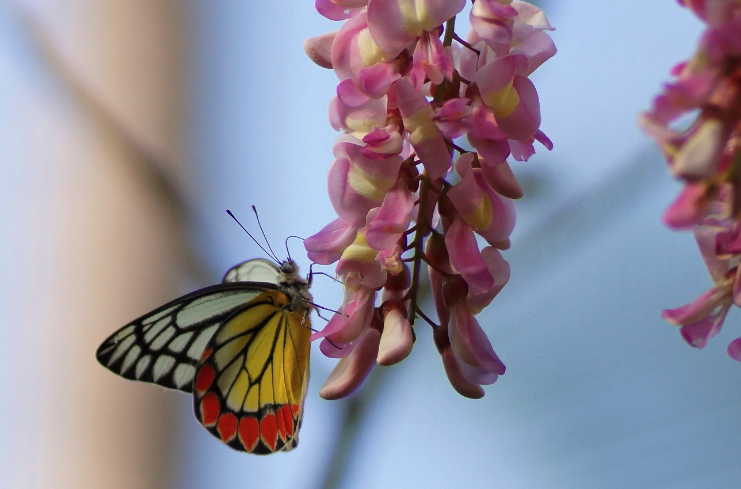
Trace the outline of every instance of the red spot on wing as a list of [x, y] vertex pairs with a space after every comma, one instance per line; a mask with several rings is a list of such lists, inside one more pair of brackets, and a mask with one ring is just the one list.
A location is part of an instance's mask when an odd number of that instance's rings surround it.
[[292, 437], [294, 433], [294, 426], [293, 415], [291, 409], [289, 405], [285, 405], [280, 408], [280, 412], [282, 416], [284, 422], [286, 434], [286, 439]]
[[291, 410], [293, 414], [293, 416], [298, 416], [299, 412], [299, 406], [296, 404], [292, 404], [291, 406]]
[[217, 425], [217, 429], [221, 437], [224, 442], [228, 442], [234, 438], [237, 432], [238, 422], [236, 416], [230, 413], [228, 413], [221, 416], [218, 421]]
[[213, 348], [206, 348], [203, 352], [201, 356], [201, 362], [205, 361], [211, 354], [213, 350], [211, 349]]
[[205, 364], [201, 366], [199, 371], [194, 385], [196, 390], [198, 394], [202, 394], [207, 391], [210, 387], [215, 377], [215, 371], [209, 364]]
[[278, 433], [277, 428], [277, 423], [275, 414], [266, 414], [260, 422], [260, 436], [264, 443], [271, 451], [275, 451]]
[[282, 407], [276, 413], [277, 430], [282, 440], [287, 441], [286, 432], [286, 427]]
[[214, 425], [219, 417], [219, 415], [221, 410], [219, 401], [217, 397], [213, 392], [208, 392], [202, 399], [200, 405], [201, 419], [202, 425], [209, 427]]
[[258, 442], [260, 433], [259, 424], [256, 418], [251, 416], [242, 417], [239, 423], [238, 434], [240, 440], [242, 444], [248, 452], [253, 451]]

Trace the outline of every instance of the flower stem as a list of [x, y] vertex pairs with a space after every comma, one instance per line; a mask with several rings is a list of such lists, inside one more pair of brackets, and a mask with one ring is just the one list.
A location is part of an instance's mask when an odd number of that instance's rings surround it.
[[455, 34], [455, 22], [456, 16], [451, 17], [446, 23], [445, 28], [445, 34], [443, 42], [443, 46], [446, 47], [451, 46], [453, 39], [458, 38]]
[[413, 325], [418, 313], [417, 294], [419, 287], [420, 278], [422, 263], [422, 257], [424, 253], [423, 247], [424, 239], [430, 232], [430, 225], [427, 221], [427, 203], [429, 192], [430, 180], [426, 173], [423, 173], [420, 183], [419, 198], [416, 229], [413, 241], [409, 248], [414, 250], [412, 265], [412, 277], [410, 287], [405, 297], [409, 299], [409, 306], [407, 316], [409, 323]]

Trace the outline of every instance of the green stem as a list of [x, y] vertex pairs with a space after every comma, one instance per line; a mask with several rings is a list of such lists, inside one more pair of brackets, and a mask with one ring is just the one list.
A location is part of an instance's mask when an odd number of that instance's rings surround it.
[[455, 37], [455, 22], [456, 16], [451, 17], [446, 23], [445, 28], [445, 34], [443, 42], [443, 47], [447, 47], [452, 45], [452, 42]]
[[412, 277], [409, 290], [406, 295], [410, 301], [408, 311], [408, 321], [413, 325], [417, 315], [418, 306], [417, 302], [417, 294], [419, 287], [422, 262], [424, 251], [423, 247], [424, 239], [429, 233], [430, 224], [426, 221], [427, 207], [427, 202], [429, 194], [429, 188], [431, 183], [426, 173], [423, 173], [420, 183], [420, 189], [416, 230], [411, 247], [414, 251], [412, 265]]

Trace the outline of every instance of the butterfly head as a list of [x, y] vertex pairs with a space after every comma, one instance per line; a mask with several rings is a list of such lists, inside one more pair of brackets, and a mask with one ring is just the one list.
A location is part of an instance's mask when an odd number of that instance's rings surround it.
[[299, 271], [298, 266], [293, 260], [289, 258], [281, 263], [279, 267], [280, 274], [279, 279], [279, 283], [289, 285], [296, 283], [297, 281], [302, 282], [306, 282], [298, 275]]
[[292, 259], [288, 258], [287, 260], [280, 263], [279, 268], [279, 272], [278, 283], [281, 291], [291, 298], [294, 310], [299, 309], [308, 309], [307, 303], [311, 303], [313, 299], [309, 292], [310, 282], [299, 276], [299, 270], [298, 266]]

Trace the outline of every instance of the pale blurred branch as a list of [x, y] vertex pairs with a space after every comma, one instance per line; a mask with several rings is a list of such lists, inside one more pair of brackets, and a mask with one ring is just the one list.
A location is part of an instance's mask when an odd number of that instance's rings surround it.
[[[124, 152], [132, 156], [128, 160], [134, 165], [134, 169], [171, 211], [181, 233], [186, 235], [191, 216], [188, 200], [174, 180], [166, 173], [165, 168], [174, 168], [175, 166], [129, 130], [117, 114], [87, 86], [84, 81], [69, 65], [46, 31], [43, 25], [30, 10], [18, 6], [14, 12], [39, 59], [79, 104], [80, 108], [92, 119], [99, 129], [119, 145]], [[200, 257], [185, 245], [183, 260], [192, 276], [199, 282], [206, 283], [211, 275]]]

